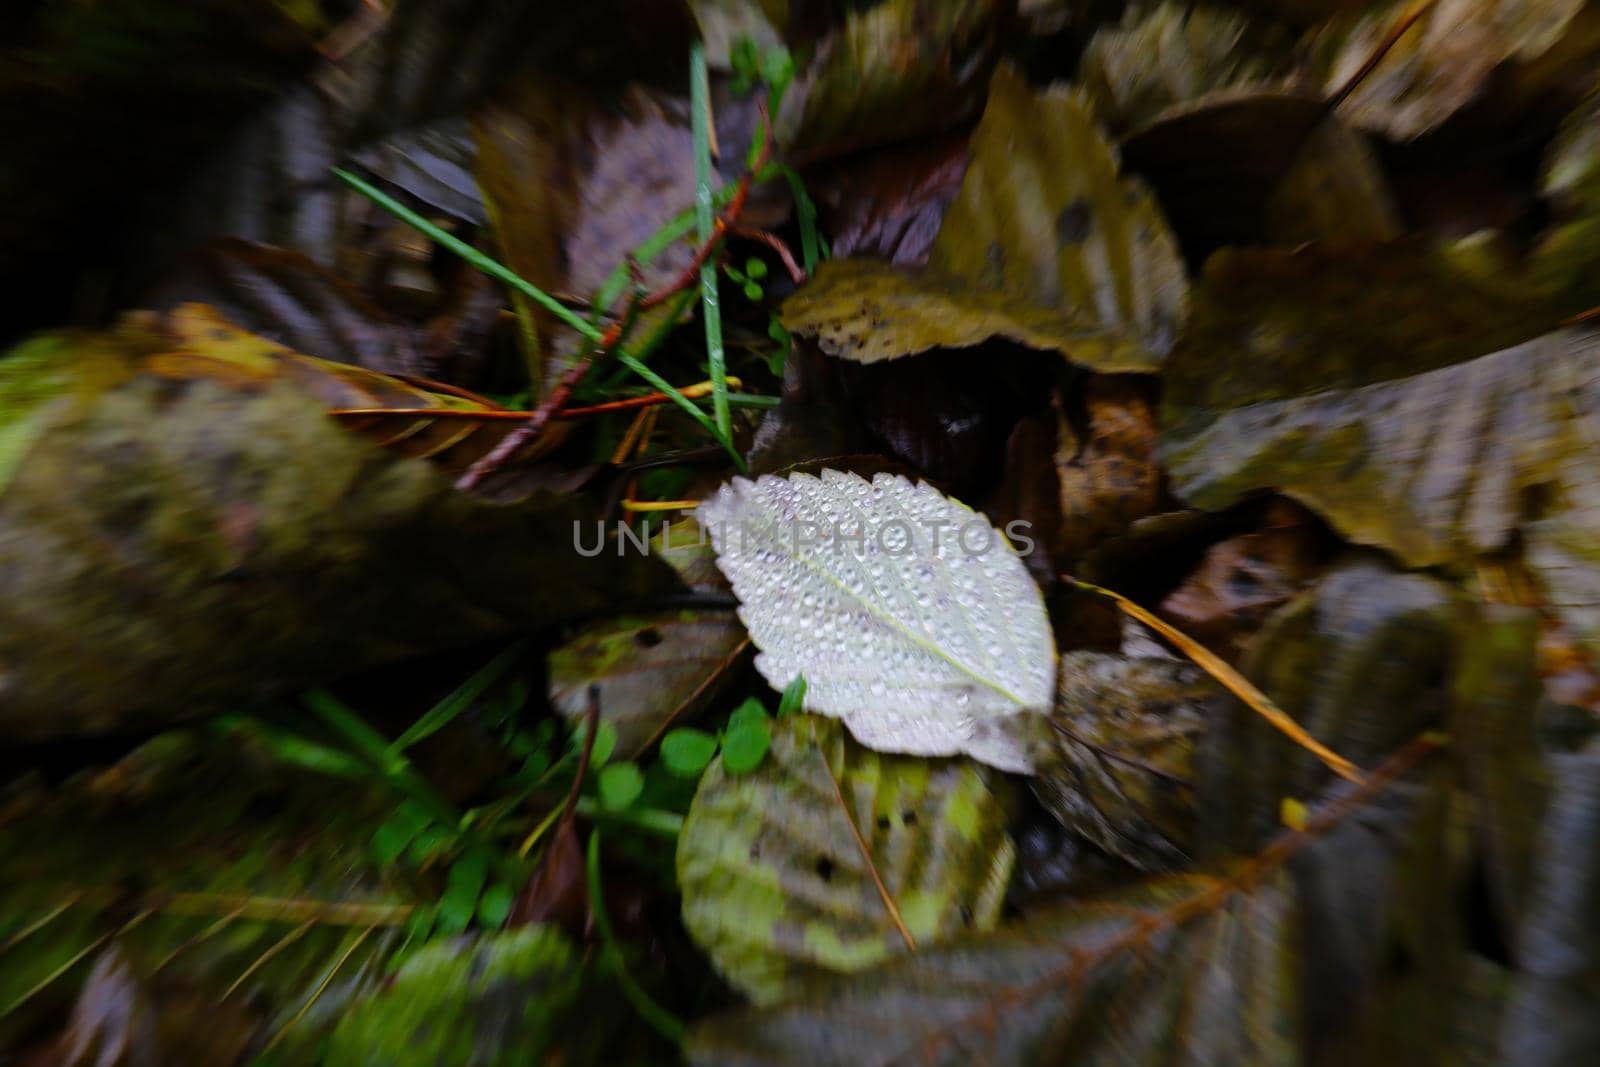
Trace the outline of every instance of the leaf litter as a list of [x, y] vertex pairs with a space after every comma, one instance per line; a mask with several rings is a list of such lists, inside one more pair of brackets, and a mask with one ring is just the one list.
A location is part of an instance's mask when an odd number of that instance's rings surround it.
[[750, 0], [539, 6], [390, 4], [27, 6], [0, 57], [0, 108], [18, 148], [0, 168], [9, 285], [0, 394], [0, 1058], [25, 1063], [1078, 1063], [1575, 1062], [1593, 1047], [1595, 698], [1600, 624], [1595, 475], [1596, 13], [1573, 0], [1384, 3], [799, 5]]

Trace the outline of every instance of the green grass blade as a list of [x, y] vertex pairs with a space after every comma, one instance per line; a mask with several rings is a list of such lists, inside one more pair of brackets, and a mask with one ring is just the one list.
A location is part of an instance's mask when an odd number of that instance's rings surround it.
[[333, 168], [334, 174], [378, 205], [465, 260], [479, 270], [503, 282], [542, 306], [573, 328], [592, 340], [599, 340], [602, 334], [599, 329], [549, 294], [528, 282], [507, 267], [440, 228], [361, 178], [340, 168]]
[[[703, 244], [713, 238], [713, 204], [711, 184], [709, 78], [703, 43], [697, 41], [691, 48], [691, 114], [695, 168], [695, 210], [698, 239]], [[726, 380], [726, 365], [717, 284], [717, 267], [713, 255], [700, 268], [700, 285], [710, 379], [713, 384], [713, 407], [715, 422], [721, 437], [731, 438], [731, 417]]]
[[[618, 351], [616, 358], [653, 387], [669, 396], [671, 400], [698, 422], [723, 446], [741, 473], [747, 470], [744, 460], [732, 443], [730, 436], [722, 431], [701, 409], [647, 366], [631, 356]], [[724, 406], [726, 409], [725, 380], [724, 382]]]
[[801, 177], [792, 167], [781, 165], [780, 170], [790, 188], [801, 236], [803, 267], [809, 277], [814, 273], [822, 257], [822, 248], [816, 222], [817, 214], [815, 204], [808, 195]]
[[351, 709], [325, 690], [313, 689], [303, 695], [303, 702], [352, 747], [356, 754], [371, 763], [393, 789], [424, 807], [437, 820], [451, 828], [460, 824], [460, 813], [414, 767], [404, 755], [390, 752], [388, 740]]
[[[334, 173], [375, 203], [485, 273], [503, 282], [547, 308], [564, 322], [592, 341], [599, 341], [604, 335], [599, 328], [519, 276], [509, 268], [431, 223], [366, 181], [342, 169], [334, 168]], [[723, 417], [720, 423], [708, 418], [691, 400], [619, 346], [614, 352], [617, 360], [669, 397], [707, 430], [731, 456], [741, 473], [748, 469], [731, 440], [731, 417], [728, 412], [725, 365], [721, 358], [720, 321], [718, 316], [718, 358], [712, 362], [714, 382], [721, 371], [719, 395]], [[715, 269], [711, 273], [714, 299]]]
[[399, 755], [411, 746], [440, 730], [455, 718], [491, 685], [498, 681], [515, 662], [527, 645], [527, 641], [518, 641], [475, 673], [422, 716], [386, 749], [389, 756]]

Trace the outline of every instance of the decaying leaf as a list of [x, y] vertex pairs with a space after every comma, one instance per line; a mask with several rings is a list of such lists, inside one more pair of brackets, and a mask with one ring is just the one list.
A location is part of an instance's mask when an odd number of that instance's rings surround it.
[[1544, 283], [1571, 292], [1575, 304], [1590, 305], [1600, 302], [1600, 285], [1595, 279], [1600, 273], [1600, 150], [1600, 93], [1594, 94], [1566, 119], [1544, 162], [1540, 191], [1552, 211], [1553, 222], [1535, 252], [1534, 269]]
[[999, 53], [997, 35], [1008, 5], [1002, 0], [951, 0], [931, 5], [915, 0], [888, 0], [849, 11], [842, 25], [818, 44], [814, 60], [800, 74], [777, 121], [778, 136], [795, 160], [810, 161], [888, 142], [951, 129], [971, 116], [982, 102], [985, 83]]
[[698, 508], [697, 520], [710, 531], [721, 567], [741, 601], [740, 615], [759, 650], [755, 666], [780, 691], [798, 674], [807, 680], [806, 708], [842, 719], [859, 742], [877, 750], [932, 755], [964, 753], [1005, 770], [1027, 770], [1025, 754], [1004, 729], [1004, 719], [1023, 709], [1048, 706], [1055, 664], [1054, 645], [1037, 587], [1007, 542], [985, 519], [930, 487], [898, 476], [878, 475], [870, 483], [856, 475], [824, 470], [821, 479], [803, 474], [734, 481]]
[[959, 195], [946, 214], [929, 265], [1075, 316], [1144, 349], [1144, 366], [1096, 369], [1155, 369], [1173, 343], [1185, 317], [1187, 280], [1175, 243], [1155, 200], [1136, 179], [1119, 176], [1117, 156], [1096, 126], [1089, 107], [1077, 91], [1058, 87], [1033, 93], [1018, 72], [1002, 66], [991, 83], [988, 104], [969, 145], [972, 158]]
[[[140, 368], [161, 378], [182, 382], [216, 379], [239, 391], [259, 393], [283, 379], [294, 383], [322, 405], [342, 426], [366, 436], [397, 455], [424, 458], [455, 474], [465, 470], [525, 421], [527, 416], [469, 392], [435, 383], [368, 371], [361, 367], [303, 354], [270, 337], [250, 334], [205, 305], [182, 305], [155, 324], [171, 338], [162, 349], [147, 356]], [[559, 428], [531, 446], [523, 458], [531, 458], [557, 444], [563, 432]]]
[[[1364, 768], [1423, 730], [1445, 727], [1449, 706], [1449, 681], [1462, 629], [1468, 624], [1460, 602], [1445, 583], [1423, 575], [1399, 573], [1376, 558], [1354, 557], [1328, 573], [1319, 584], [1279, 610], [1259, 631], [1240, 662], [1240, 670], [1308, 732]], [[1240, 703], [1229, 698], [1211, 716], [1195, 767], [1200, 816], [1196, 841], [1201, 854], [1253, 849], [1279, 825], [1283, 799], [1312, 797], [1328, 780], [1328, 770]]]
[[966, 347], [995, 336], [1062, 353], [1074, 361], [1101, 371], [1149, 371], [1159, 365], [1183, 320], [1187, 285], [1182, 264], [1156, 203], [1135, 179], [1119, 177], [1115, 153], [1097, 129], [1086, 105], [1074, 90], [1059, 88], [1033, 93], [1016, 71], [1004, 66], [993, 78], [988, 105], [969, 145], [972, 160], [921, 272], [898, 271], [880, 263], [843, 261], [828, 266], [783, 305], [785, 327], [802, 336], [815, 336], [828, 353], [868, 364], [941, 347]]
[[[224, 239], [201, 250], [193, 267], [180, 279], [171, 279], [151, 299], [151, 306], [164, 310], [199, 301], [214, 307], [233, 324], [278, 344], [309, 356], [392, 374], [419, 374], [423, 370], [412, 333], [339, 276], [302, 253], [236, 239]], [[179, 300], [168, 300], [165, 293], [181, 293]]]
[[1331, 117], [1311, 130], [1263, 208], [1263, 231], [1271, 243], [1291, 245], [1320, 240], [1393, 240], [1403, 235], [1405, 225], [1373, 144], [1364, 134]]
[[1187, 863], [1193, 816], [1193, 752], [1206, 724], [1205, 705], [1220, 692], [1195, 665], [1173, 659], [1128, 657], [1088, 652], [1065, 653], [1059, 667], [1055, 708], [1039, 732], [1041, 748], [1033, 759], [1038, 773], [1031, 783], [1042, 804], [1067, 826], [1102, 849], [1144, 870], [1172, 869]]
[[901, 266], [916, 267], [925, 264], [946, 209], [957, 194], [968, 164], [966, 132], [923, 139], [913, 144], [895, 144], [838, 161], [809, 176], [808, 189], [818, 205], [821, 222], [830, 239], [830, 250], [835, 258], [863, 257], [886, 260]]
[[934, 761], [878, 754], [858, 744], [835, 722], [817, 715], [783, 717], [775, 724], [770, 757], [752, 774], [730, 775], [717, 760], [702, 780], [679, 841], [677, 865], [685, 925], [725, 976], [759, 1005], [775, 1002], [813, 976], [857, 971], [909, 950], [919, 951], [968, 931], [990, 929], [997, 920], [1015, 855], [1005, 828], [1005, 806], [987, 783], [984, 770], [965, 760]]
[[[479, 146], [479, 181], [490, 207], [501, 260], [522, 277], [546, 291], [591, 300], [614, 270], [651, 235], [694, 202], [694, 172], [690, 126], [685, 100], [639, 85], [629, 85], [616, 101], [536, 72], [518, 81], [495, 106], [484, 110], [474, 123]], [[573, 356], [575, 340], [549, 313], [513, 293], [531, 362], [546, 379], [535, 384], [536, 394], [561, 372]], [[687, 244], [679, 241], [639, 268], [642, 285], [652, 290], [682, 272], [694, 253]]]
[[1123, 133], [1144, 124], [1169, 108], [1213, 92], [1280, 81], [1289, 42], [1282, 29], [1248, 19], [1235, 10], [1215, 7], [1194, 7], [1167, 2], [1150, 9], [1132, 4], [1125, 10], [1121, 25], [1099, 29], [1085, 48], [1077, 78], [1100, 120], [1114, 133]]
[[1061, 422], [1054, 457], [1059, 487], [1061, 533], [1053, 542], [1057, 559], [1071, 559], [1108, 537], [1124, 532], [1132, 522], [1153, 512], [1160, 500], [1162, 480], [1156, 461], [1156, 422], [1153, 402], [1137, 380], [1125, 377], [1095, 376], [1084, 386], [1085, 432], [1081, 441]]
[[1486, 604], [1476, 625], [1466, 632], [1458, 670], [1452, 681], [1454, 704], [1451, 729], [1459, 738], [1463, 776], [1474, 802], [1474, 826], [1480, 836], [1490, 903], [1502, 932], [1519, 941], [1518, 925], [1528, 904], [1540, 821], [1543, 817], [1553, 774], [1539, 737], [1538, 712], [1541, 688], [1536, 651], [1540, 620], [1533, 609]]
[[47, 336], [28, 359], [0, 361], [6, 375], [63, 370], [71, 383], [9, 410], [10, 473], [0, 507], [0, 729], [6, 736], [39, 738], [146, 725], [192, 717], [425, 650], [599, 609], [621, 596], [671, 584], [667, 569], [653, 558], [583, 558], [573, 549], [573, 522], [588, 518], [581, 499], [542, 494], [499, 506], [458, 493], [429, 464], [383, 452], [329, 420], [318, 389], [364, 387], [383, 377], [295, 356], [198, 313], [134, 322], [111, 334]]
[[585, 714], [590, 686], [599, 686], [603, 718], [617, 728], [618, 753], [628, 757], [661, 733], [667, 724], [688, 719], [712, 699], [748, 642], [742, 627], [730, 611], [689, 610], [649, 616], [624, 616], [588, 625], [549, 655], [548, 670], [551, 702], [569, 718], [579, 719]]
[[1198, 567], [1160, 604], [1161, 615], [1229, 661], [1236, 659], [1243, 647], [1269, 615], [1305, 587], [1319, 573], [1323, 549], [1305, 511], [1286, 501], [1274, 500], [1262, 529], [1228, 538], [1210, 547]]
[[1174, 107], [1128, 135], [1120, 144], [1124, 165], [1150, 184], [1191, 262], [1198, 264], [1221, 246], [1265, 243], [1270, 203], [1302, 157], [1314, 131], [1327, 122], [1327, 107], [1319, 96], [1289, 89], [1243, 89], [1214, 93]]
[[969, 347], [999, 337], [1034, 348], [1058, 351], [1077, 362], [1104, 370], [1147, 370], [1148, 356], [1142, 346], [1106, 332], [1080, 318], [999, 289], [988, 288], [933, 268], [914, 273], [871, 259], [840, 259], [823, 263], [812, 280], [783, 304], [783, 321], [787, 330], [801, 337], [814, 337], [825, 353], [863, 363], [874, 363], [922, 353], [932, 349]]
[[1201, 507], [1220, 508], [1257, 489], [1276, 488], [1305, 503], [1351, 540], [1385, 547], [1413, 566], [1463, 560], [1502, 547], [1525, 518], [1529, 495], [1561, 484], [1563, 459], [1590, 452], [1597, 347], [1593, 335], [1577, 329], [1539, 335], [1559, 322], [1559, 314], [1541, 294], [1502, 276], [1486, 276], [1460, 256], [1411, 244], [1223, 252], [1210, 262], [1190, 333], [1172, 358], [1164, 387], [1163, 454], [1177, 493]]
[[[1193, 875], [1154, 882], [1098, 898], [1071, 902], [984, 936], [907, 956], [854, 977], [827, 982], [775, 1007], [713, 1017], [690, 1032], [690, 1062], [703, 1067], [950, 1064], [1026, 1065], [1035, 1063], [1165, 1065], [1180, 1048], [1189, 1063], [1298, 1064], [1299, 948], [1302, 937], [1287, 879], [1280, 874], [1244, 893], [1227, 893], [1225, 875]], [[1206, 901], [1184, 925], [1170, 919], [1185, 901]]]
[[[1585, 7], [1581, 0], [1441, 0], [1428, 6], [1341, 104], [1340, 112], [1361, 126], [1377, 129], [1398, 140], [1413, 138], [1442, 123], [1480, 95], [1492, 74], [1504, 64], [1514, 64], [1526, 70], [1553, 56], [1556, 62], [1582, 64], [1593, 59], [1563, 54], [1558, 47], [1569, 25]], [[1375, 9], [1357, 12], [1324, 28], [1314, 46], [1333, 57], [1327, 64], [1326, 86], [1330, 93], [1343, 88], [1368, 61], [1396, 25], [1419, 6], [1404, 0], [1394, 0]]]
[[1600, 1045], [1600, 1029], [1593, 1014], [1582, 1007], [1591, 1002], [1597, 985], [1593, 963], [1597, 949], [1592, 921], [1600, 886], [1600, 857], [1597, 853], [1596, 819], [1600, 816], [1600, 761], [1591, 745], [1580, 751], [1551, 757], [1550, 800], [1538, 830], [1527, 909], [1517, 933], [1520, 972], [1513, 977], [1499, 1038], [1499, 1052], [1504, 1059], [1547, 1067], [1584, 1060]]

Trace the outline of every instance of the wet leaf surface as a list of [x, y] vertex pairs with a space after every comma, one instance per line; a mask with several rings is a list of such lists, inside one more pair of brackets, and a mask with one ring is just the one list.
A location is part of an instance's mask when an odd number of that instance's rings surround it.
[[1314, 132], [1326, 122], [1326, 108], [1320, 97], [1302, 92], [1246, 89], [1218, 92], [1175, 107], [1128, 134], [1119, 145], [1127, 168], [1151, 184], [1190, 262], [1198, 268], [1212, 252], [1224, 246], [1265, 243], [1272, 200], [1306, 153]]
[[[1423, 575], [1398, 573], [1378, 559], [1357, 556], [1333, 569], [1319, 584], [1278, 611], [1259, 631], [1240, 662], [1240, 671], [1310, 733], [1364, 768], [1424, 729], [1444, 727], [1449, 705], [1449, 680], [1459, 637], [1468, 620], [1447, 584]], [[1251, 850], [1279, 823], [1281, 799], [1314, 796], [1330, 775], [1312, 755], [1299, 749], [1248, 709], [1230, 698], [1214, 713], [1195, 767], [1201, 806], [1197, 846], [1201, 852]]]
[[1513, 979], [1500, 1035], [1500, 1055], [1531, 1064], [1573, 1063], [1600, 1048], [1600, 1035], [1592, 1015], [1577, 1006], [1590, 1002], [1596, 991], [1594, 935], [1590, 921], [1600, 883], [1593, 829], [1600, 799], [1600, 766], [1592, 749], [1553, 757], [1550, 801], [1538, 833], [1528, 908], [1518, 934], [1522, 972]]
[[804, 675], [807, 709], [843, 719], [857, 740], [877, 750], [941, 756], [961, 752], [1003, 769], [1024, 770], [1028, 762], [999, 719], [1048, 704], [1055, 652], [1038, 592], [1021, 564], [985, 519], [926, 485], [883, 474], [871, 480], [826, 469], [820, 479], [805, 474], [735, 481], [699, 507], [696, 520], [709, 529], [723, 570], [740, 599], [740, 614], [758, 650], [756, 666], [776, 689]]
[[914, 948], [918, 953], [961, 933], [991, 928], [997, 921], [1015, 853], [1005, 830], [1005, 806], [980, 768], [966, 760], [931, 761], [878, 754], [853, 741], [839, 724], [816, 715], [782, 718], [775, 724], [770, 757], [752, 773], [735, 775], [724, 770], [720, 756], [703, 779], [680, 838], [677, 857], [685, 924], [724, 975], [758, 1004], [775, 1003], [814, 975], [857, 971]]
[[1034, 348], [1058, 351], [1077, 362], [1105, 370], [1147, 370], [1149, 356], [1142, 346], [1107, 333], [1074, 315], [1044, 306], [1002, 289], [985, 287], [935, 269], [912, 273], [874, 259], [851, 259], [825, 262], [812, 280], [783, 305], [784, 327], [800, 337], [814, 337], [820, 348], [828, 354], [868, 364], [919, 354], [937, 348], [965, 348], [999, 337]]
[[179, 294], [176, 298], [152, 297], [153, 306], [169, 310], [198, 300], [211, 306], [231, 323], [280, 345], [311, 356], [388, 373], [423, 373], [422, 361], [412, 333], [341, 277], [302, 254], [238, 240], [224, 240], [203, 250], [190, 279], [168, 281], [168, 292]]

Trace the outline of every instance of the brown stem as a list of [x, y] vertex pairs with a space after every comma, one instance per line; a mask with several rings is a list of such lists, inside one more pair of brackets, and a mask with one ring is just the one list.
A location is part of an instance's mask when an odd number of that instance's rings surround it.
[[776, 252], [793, 282], [798, 286], [806, 281], [806, 273], [798, 264], [786, 243], [780, 238], [770, 232], [756, 228], [734, 227], [730, 232], [735, 236], [764, 244]]
[[[505, 465], [529, 442], [541, 434], [554, 416], [561, 411], [592, 366], [602, 361], [615, 350], [638, 314], [664, 303], [694, 283], [701, 268], [720, 247], [725, 234], [734, 226], [748, 199], [756, 172], [770, 159], [773, 143], [772, 125], [763, 104], [761, 118], [764, 135], [761, 151], [741, 177], [735, 192], [723, 214], [716, 219], [713, 234], [696, 251], [687, 269], [657, 290], [632, 300], [624, 317], [606, 329], [588, 357], [581, 359], [568, 370], [557, 385], [529, 418], [527, 424], [507, 436], [459, 478], [455, 487], [464, 491], [473, 489], [487, 477]], [[630, 271], [637, 278], [636, 266], [630, 265]]]

